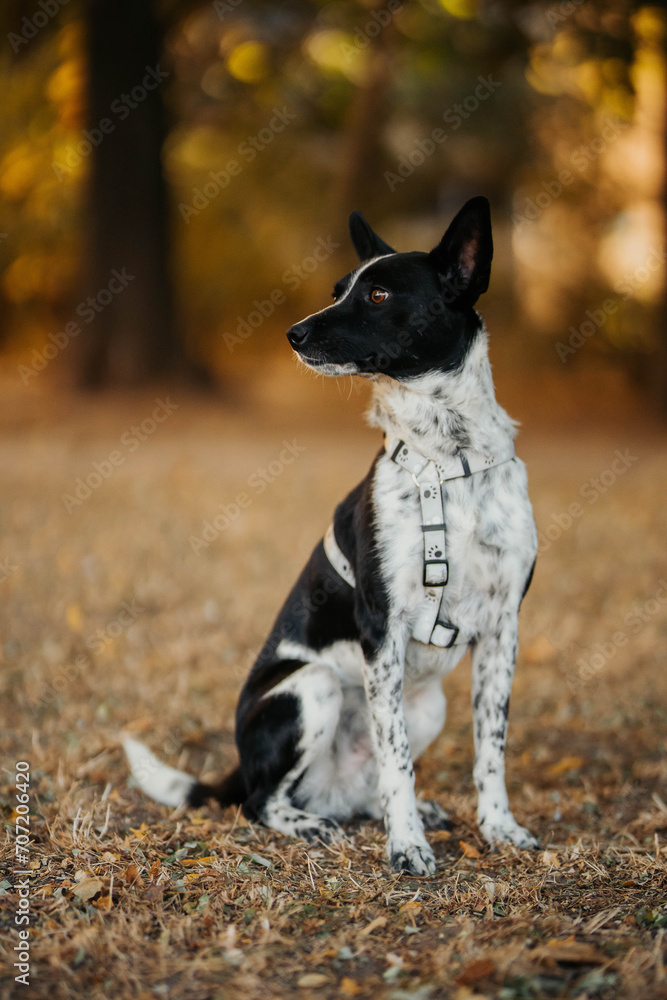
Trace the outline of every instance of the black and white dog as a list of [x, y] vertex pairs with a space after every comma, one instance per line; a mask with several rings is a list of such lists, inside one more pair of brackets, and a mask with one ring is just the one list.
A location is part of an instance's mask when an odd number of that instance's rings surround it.
[[413, 761], [440, 733], [446, 716], [442, 680], [471, 648], [478, 825], [486, 841], [536, 847], [535, 838], [515, 821], [509, 807], [503, 770], [509, 700], [517, 649], [518, 611], [534, 570], [537, 542], [524, 465], [514, 454], [515, 425], [495, 400], [484, 325], [473, 305], [488, 286], [493, 249], [488, 201], [480, 196], [464, 205], [433, 252], [398, 253], [380, 239], [358, 212], [350, 217], [351, 238], [363, 264], [336, 284], [333, 303], [292, 327], [286, 336], [307, 367], [327, 375], [359, 374], [374, 382], [370, 422], [384, 431], [385, 443], [364, 479], [336, 509], [331, 529], [315, 549], [288, 598], [242, 690], [236, 714], [237, 768], [217, 786], [206, 785], [161, 763], [144, 746], [129, 738], [124, 743], [133, 772], [145, 793], [168, 805], [197, 805], [210, 796], [224, 805], [241, 802], [244, 814], [284, 834], [326, 842], [341, 834], [338, 822], [359, 814], [385, 820], [391, 868], [425, 876], [435, 871], [435, 860], [423, 829], [447, 825], [447, 814], [436, 804], [415, 798]]

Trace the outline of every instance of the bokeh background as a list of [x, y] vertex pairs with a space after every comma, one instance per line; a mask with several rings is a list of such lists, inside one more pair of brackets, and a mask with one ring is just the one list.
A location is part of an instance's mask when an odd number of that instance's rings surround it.
[[[0, 126], [0, 192], [3, 208], [0, 248], [0, 330], [3, 371], [30, 391], [47, 379], [92, 388], [142, 384], [151, 378], [177, 375], [205, 387], [248, 374], [285, 346], [276, 333], [328, 297], [332, 283], [351, 263], [345, 220], [358, 208], [400, 249], [428, 249], [465, 198], [484, 192], [492, 201], [496, 243], [494, 278], [483, 309], [495, 337], [494, 358], [502, 369], [577, 378], [583, 369], [622, 372], [645, 399], [647, 411], [665, 409], [667, 356], [665, 345], [665, 12], [663, 6], [619, 0], [561, 0], [557, 3], [466, 0], [410, 0], [265, 3], [249, 0], [196, 3], [191, 0], [46, 0], [41, 4], [10, 0], [1, 9], [3, 111]], [[54, 359], [38, 357], [69, 321], [83, 333]], [[105, 292], [115, 270], [134, 276], [119, 294]], [[81, 304], [101, 294], [93, 314]]]
[[[541, 997], [666, 1000], [667, 672], [667, 337], [665, 277], [666, 26], [665, 5], [609, 0], [348, 0], [265, 3], [254, 0], [3, 0], [0, 14], [0, 999], [15, 997], [17, 787], [15, 762], [30, 769], [30, 995], [44, 1000], [257, 997], [455, 1000]], [[332, 285], [356, 263], [347, 234], [347, 213], [360, 208], [384, 238], [400, 250], [431, 249], [465, 199], [483, 193], [492, 201], [495, 248], [490, 290], [482, 298], [499, 401], [522, 424], [516, 448], [527, 466], [540, 543], [536, 573], [523, 609], [507, 751], [508, 788], [515, 816], [540, 838], [540, 851], [489, 853], [476, 827], [468, 660], [443, 682], [450, 708], [446, 728], [416, 765], [418, 790], [448, 808], [454, 829], [431, 835], [439, 872], [429, 883], [389, 873], [380, 824], [352, 823], [340, 849], [310, 848], [211, 806], [174, 817], [133, 787], [118, 739], [128, 729], [170, 763], [206, 779], [235, 764], [234, 713], [239, 690], [280, 606], [341, 498], [365, 475], [380, 441], [361, 419], [369, 388], [364, 380], [323, 380], [297, 366], [284, 334], [289, 325], [330, 301]]]

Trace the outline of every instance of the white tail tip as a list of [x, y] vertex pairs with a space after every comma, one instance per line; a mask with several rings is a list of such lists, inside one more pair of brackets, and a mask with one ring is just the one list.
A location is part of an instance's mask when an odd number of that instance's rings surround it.
[[123, 740], [123, 745], [133, 776], [144, 793], [156, 801], [168, 806], [175, 808], [184, 804], [191, 789], [197, 783], [194, 778], [163, 763], [145, 745], [127, 735]]

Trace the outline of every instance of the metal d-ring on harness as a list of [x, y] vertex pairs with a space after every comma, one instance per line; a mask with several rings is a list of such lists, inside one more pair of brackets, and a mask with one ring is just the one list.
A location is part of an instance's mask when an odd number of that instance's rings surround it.
[[[463, 634], [460, 629], [441, 615], [445, 587], [449, 578], [449, 566], [446, 554], [446, 530], [442, 492], [442, 483], [453, 479], [463, 478], [512, 460], [515, 456], [514, 447], [498, 455], [473, 452], [459, 453], [446, 460], [437, 462], [427, 458], [401, 440], [385, 437], [385, 450], [391, 460], [408, 472], [419, 491], [424, 551], [424, 569], [423, 574], [424, 598], [412, 631], [412, 637], [421, 642], [444, 648], [469, 644], [471, 638]], [[353, 569], [337, 544], [331, 524], [324, 538], [325, 551], [333, 567], [350, 586], [354, 587], [356, 583]]]

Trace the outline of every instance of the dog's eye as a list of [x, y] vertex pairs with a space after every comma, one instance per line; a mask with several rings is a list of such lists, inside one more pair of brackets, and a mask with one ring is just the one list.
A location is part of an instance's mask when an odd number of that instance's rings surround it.
[[374, 288], [371, 290], [370, 297], [371, 301], [376, 304], [379, 304], [383, 302], [389, 297], [389, 293], [379, 288]]

